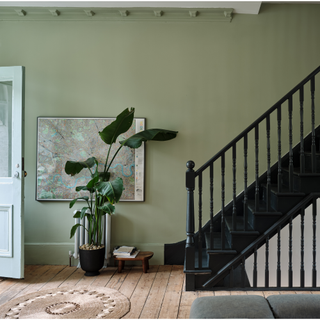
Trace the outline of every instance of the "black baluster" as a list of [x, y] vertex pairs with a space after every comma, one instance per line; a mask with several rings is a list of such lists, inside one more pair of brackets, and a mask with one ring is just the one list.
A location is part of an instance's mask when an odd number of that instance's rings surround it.
[[255, 211], [258, 212], [259, 210], [259, 129], [258, 124], [255, 128]]
[[213, 163], [211, 163], [210, 166], [210, 248], [212, 251], [213, 247], [213, 218], [214, 202], [213, 195], [214, 187], [213, 180], [214, 176]]
[[247, 228], [247, 199], [248, 201], [247, 193], [247, 189], [248, 171], [247, 173], [248, 168], [247, 161], [248, 143], [247, 134], [245, 134], [244, 139], [244, 203], [243, 211], [244, 213], [244, 229], [246, 232]]
[[282, 177], [281, 158], [281, 104], [277, 109], [277, 113], [278, 131], [278, 192], [281, 192], [282, 188]]
[[256, 288], [257, 286], [257, 246], [255, 246], [254, 251], [254, 255], [253, 272], [253, 287]]
[[277, 234], [277, 287], [280, 288], [281, 286], [281, 229], [282, 228], [278, 227]]
[[317, 198], [313, 199], [313, 253], [312, 272], [312, 285], [314, 289], [316, 287], [317, 279], [316, 260], [316, 225], [317, 207]]
[[230, 277], [229, 280], [229, 284], [230, 288], [233, 288], [234, 284], [234, 272], [233, 265], [230, 270], [229, 277]]
[[224, 152], [221, 156], [221, 249], [224, 250], [225, 248], [225, 218], [224, 214], [225, 190], [225, 154]]
[[269, 236], [267, 236], [266, 241], [265, 258], [265, 287], [268, 288], [269, 286]]
[[203, 238], [202, 231], [202, 172], [201, 172], [198, 177], [198, 190], [199, 194], [198, 209], [198, 221], [199, 225], [198, 238], [198, 265], [199, 269], [202, 269], [202, 242]]
[[270, 210], [270, 200], [271, 182], [271, 173], [270, 164], [271, 160], [270, 143], [270, 115], [268, 115], [266, 119], [266, 124], [267, 142], [267, 181], [266, 200], [266, 212], [269, 212]]
[[289, 256], [288, 273], [288, 279], [289, 287], [292, 288], [293, 284], [293, 277], [292, 260], [292, 216], [290, 217], [289, 228]]
[[[196, 164], [192, 161], [188, 161], [187, 164], [186, 180], [187, 198], [187, 219], [186, 232], [187, 236], [186, 243], [186, 270], [194, 270], [195, 266], [195, 254], [194, 231], [194, 200], [195, 178], [195, 173], [193, 169]], [[185, 285], [188, 287], [188, 284]]]
[[301, 230], [301, 256], [300, 273], [300, 287], [303, 288], [305, 287], [305, 278], [304, 259], [304, 218], [305, 214], [304, 207], [301, 211], [300, 215], [301, 217], [301, 224], [300, 222]]
[[314, 76], [311, 80], [311, 113], [312, 133], [312, 142], [311, 146], [312, 160], [312, 173], [315, 173], [316, 171], [316, 153], [315, 134], [315, 79]]
[[300, 104], [300, 173], [305, 173], [305, 161], [304, 142], [304, 87], [302, 87], [299, 92]]
[[245, 286], [245, 273], [246, 275], [245, 270], [245, 258], [243, 255], [242, 259], [241, 268], [241, 285], [243, 289]]
[[233, 201], [232, 218], [232, 230], [235, 231], [236, 231], [236, 145], [233, 145], [232, 150], [232, 154], [233, 172]]
[[292, 192], [293, 192], [293, 157], [292, 142], [293, 138], [292, 133], [292, 96], [290, 96], [288, 100], [288, 105], [289, 123], [289, 191]]

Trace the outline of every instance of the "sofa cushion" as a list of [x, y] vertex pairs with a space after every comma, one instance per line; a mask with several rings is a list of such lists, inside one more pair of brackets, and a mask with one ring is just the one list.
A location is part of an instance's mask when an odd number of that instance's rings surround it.
[[194, 300], [191, 307], [189, 319], [212, 319], [235, 318], [241, 319], [245, 318], [250, 319], [274, 318], [266, 299], [261, 296], [253, 295], [241, 295], [237, 296], [223, 296], [201, 297]]
[[275, 318], [298, 318], [302, 319], [320, 318], [320, 295], [316, 294], [283, 294], [279, 295], [270, 295], [267, 299], [274, 314]]

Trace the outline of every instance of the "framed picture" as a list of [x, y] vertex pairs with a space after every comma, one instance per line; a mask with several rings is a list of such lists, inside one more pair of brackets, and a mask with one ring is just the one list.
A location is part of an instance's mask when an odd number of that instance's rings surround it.
[[[98, 132], [115, 120], [115, 118], [72, 118], [50, 117], [37, 117], [37, 154], [36, 201], [70, 201], [75, 198], [85, 195], [85, 192], [75, 192], [76, 186], [81, 186], [86, 185], [91, 178], [87, 170], [82, 170], [79, 174], [72, 177], [66, 174], [64, 170], [65, 164], [68, 160], [75, 161], [85, 160], [93, 156], [99, 161], [99, 171], [103, 171], [103, 167], [107, 156], [109, 145], [105, 144], [101, 139]], [[110, 169], [111, 179], [118, 176], [123, 178], [124, 186], [124, 190], [120, 201], [144, 201], [144, 174], [145, 152], [143, 143], [141, 147], [137, 149], [132, 149], [127, 147], [123, 147], [118, 154]], [[127, 132], [118, 137], [126, 138], [145, 129], [145, 118], [134, 118], [133, 124]], [[119, 145], [117, 141], [112, 147], [109, 158], [111, 160]]]

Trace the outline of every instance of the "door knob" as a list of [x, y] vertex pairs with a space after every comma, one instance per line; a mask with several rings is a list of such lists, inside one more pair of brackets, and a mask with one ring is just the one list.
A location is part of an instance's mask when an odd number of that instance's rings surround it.
[[27, 175], [27, 172], [25, 170], [24, 172], [24, 177], [28, 176]]
[[19, 178], [19, 172], [17, 171], [16, 173], [15, 171], [14, 178]]

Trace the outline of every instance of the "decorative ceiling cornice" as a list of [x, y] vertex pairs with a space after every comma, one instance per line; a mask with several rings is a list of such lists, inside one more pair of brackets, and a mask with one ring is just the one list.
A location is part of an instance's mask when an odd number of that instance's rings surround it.
[[232, 8], [155, 8], [151, 7], [145, 8], [138, 7], [125, 8], [121, 7], [117, 8], [87, 8], [71, 7], [73, 8], [59, 7], [43, 7], [39, 8], [33, 7], [23, 7], [19, 8], [15, 7], [0, 7], [0, 20], [39, 21], [47, 20], [56, 21], [72, 20], [95, 21], [145, 21], [149, 20], [158, 21], [204, 21], [208, 22], [213, 21], [231, 22], [232, 18], [233, 10]]

